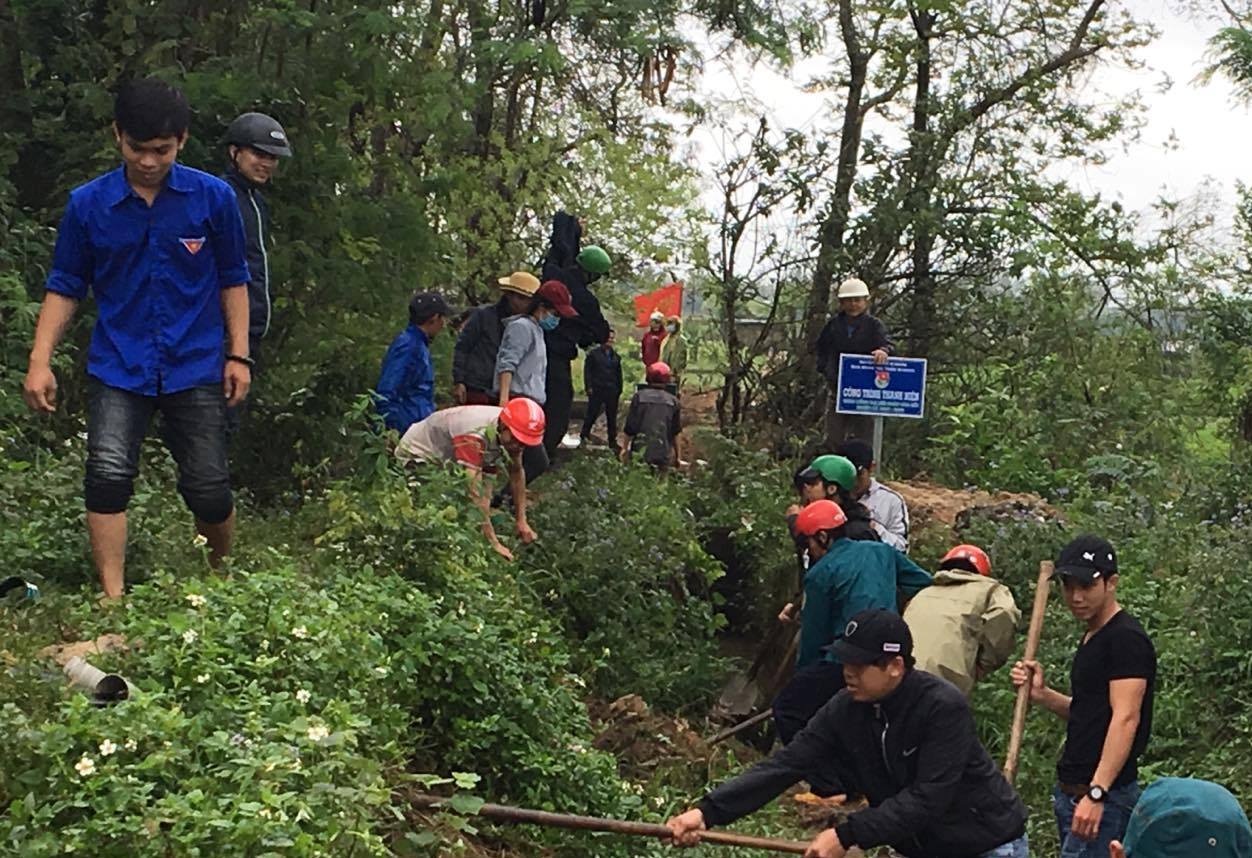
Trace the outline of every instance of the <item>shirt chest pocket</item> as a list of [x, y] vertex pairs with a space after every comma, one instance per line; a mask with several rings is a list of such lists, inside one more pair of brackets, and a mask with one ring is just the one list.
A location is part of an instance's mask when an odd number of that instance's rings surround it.
[[184, 282], [194, 282], [198, 285], [204, 285], [198, 282], [210, 276], [215, 269], [213, 239], [207, 224], [190, 223], [161, 228], [155, 237], [160, 247], [161, 255], [169, 265], [170, 273]]

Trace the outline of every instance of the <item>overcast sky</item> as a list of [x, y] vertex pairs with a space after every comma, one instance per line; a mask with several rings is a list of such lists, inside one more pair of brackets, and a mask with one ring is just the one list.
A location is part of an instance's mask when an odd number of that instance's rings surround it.
[[[1146, 122], [1137, 140], [1109, 150], [1109, 163], [1099, 167], [1068, 167], [1061, 171], [1077, 188], [1120, 200], [1129, 208], [1142, 212], [1161, 196], [1189, 197], [1209, 187], [1217, 193], [1219, 220], [1227, 223], [1233, 209], [1235, 181], [1249, 179], [1249, 142], [1252, 138], [1252, 116], [1247, 108], [1232, 101], [1230, 85], [1220, 77], [1205, 85], [1195, 81], [1204, 64], [1208, 39], [1219, 27], [1218, 21], [1197, 21], [1176, 13], [1165, 0], [1121, 0], [1132, 3], [1137, 16], [1154, 22], [1161, 35], [1139, 54], [1146, 67], [1134, 72], [1101, 67], [1088, 84], [1112, 95], [1139, 90], [1146, 105]], [[831, 67], [828, 59], [810, 59], [782, 75], [761, 65], [751, 69], [714, 64], [707, 66], [701, 84], [702, 94], [730, 98], [747, 96], [763, 102], [777, 127], [838, 129], [823, 96], [803, 92], [797, 84]], [[690, 138], [688, 156], [707, 172], [719, 161], [723, 143], [712, 130], [701, 128]], [[713, 195], [707, 199], [716, 212], [719, 201]], [[1173, 85], [1161, 92], [1167, 78]]]

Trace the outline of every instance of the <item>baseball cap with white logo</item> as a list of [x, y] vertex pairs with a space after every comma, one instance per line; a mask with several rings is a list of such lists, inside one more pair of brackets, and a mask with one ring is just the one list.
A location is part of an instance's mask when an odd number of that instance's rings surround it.
[[913, 642], [910, 630], [904, 620], [897, 613], [884, 609], [868, 609], [855, 614], [845, 627], [842, 637], [826, 648], [837, 661], [844, 664], [871, 664], [883, 658], [899, 655], [906, 658], [912, 653]]
[[1054, 574], [1059, 577], [1067, 578], [1086, 586], [1109, 576], [1117, 574], [1118, 568], [1115, 551], [1107, 540], [1092, 534], [1084, 534], [1075, 538], [1061, 550], [1056, 563]]

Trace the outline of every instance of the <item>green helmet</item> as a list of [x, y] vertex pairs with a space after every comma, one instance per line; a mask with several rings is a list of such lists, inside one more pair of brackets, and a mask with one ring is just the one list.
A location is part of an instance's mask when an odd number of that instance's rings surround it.
[[821, 478], [827, 482], [837, 484], [846, 491], [852, 491], [857, 479], [857, 469], [849, 459], [843, 456], [830, 454], [817, 457], [810, 463], [810, 468], [820, 474]]
[[608, 272], [611, 266], [611, 260], [607, 253], [599, 246], [591, 245], [581, 251], [575, 258], [579, 265], [589, 272], [602, 275]]

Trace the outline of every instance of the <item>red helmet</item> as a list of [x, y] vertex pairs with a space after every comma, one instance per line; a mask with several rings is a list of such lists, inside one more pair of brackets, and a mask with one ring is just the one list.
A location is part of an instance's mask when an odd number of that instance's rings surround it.
[[532, 400], [520, 396], [509, 401], [501, 411], [499, 419], [517, 440], [527, 446], [537, 446], [542, 442], [546, 424], [545, 414], [541, 406]]
[[940, 568], [948, 568], [952, 565], [959, 566], [965, 565], [958, 561], [964, 561], [980, 574], [984, 576], [990, 576], [991, 570], [991, 562], [987, 553], [977, 546], [966, 544], [962, 544], [954, 547], [941, 558]]
[[838, 504], [831, 500], [821, 499], [810, 503], [801, 510], [796, 519], [794, 526], [795, 534], [801, 536], [812, 536], [820, 532], [837, 528], [846, 524], [846, 516]]
[[649, 383], [668, 383], [671, 378], [671, 369], [667, 363], [658, 361], [649, 365], [646, 370], [646, 381]]

